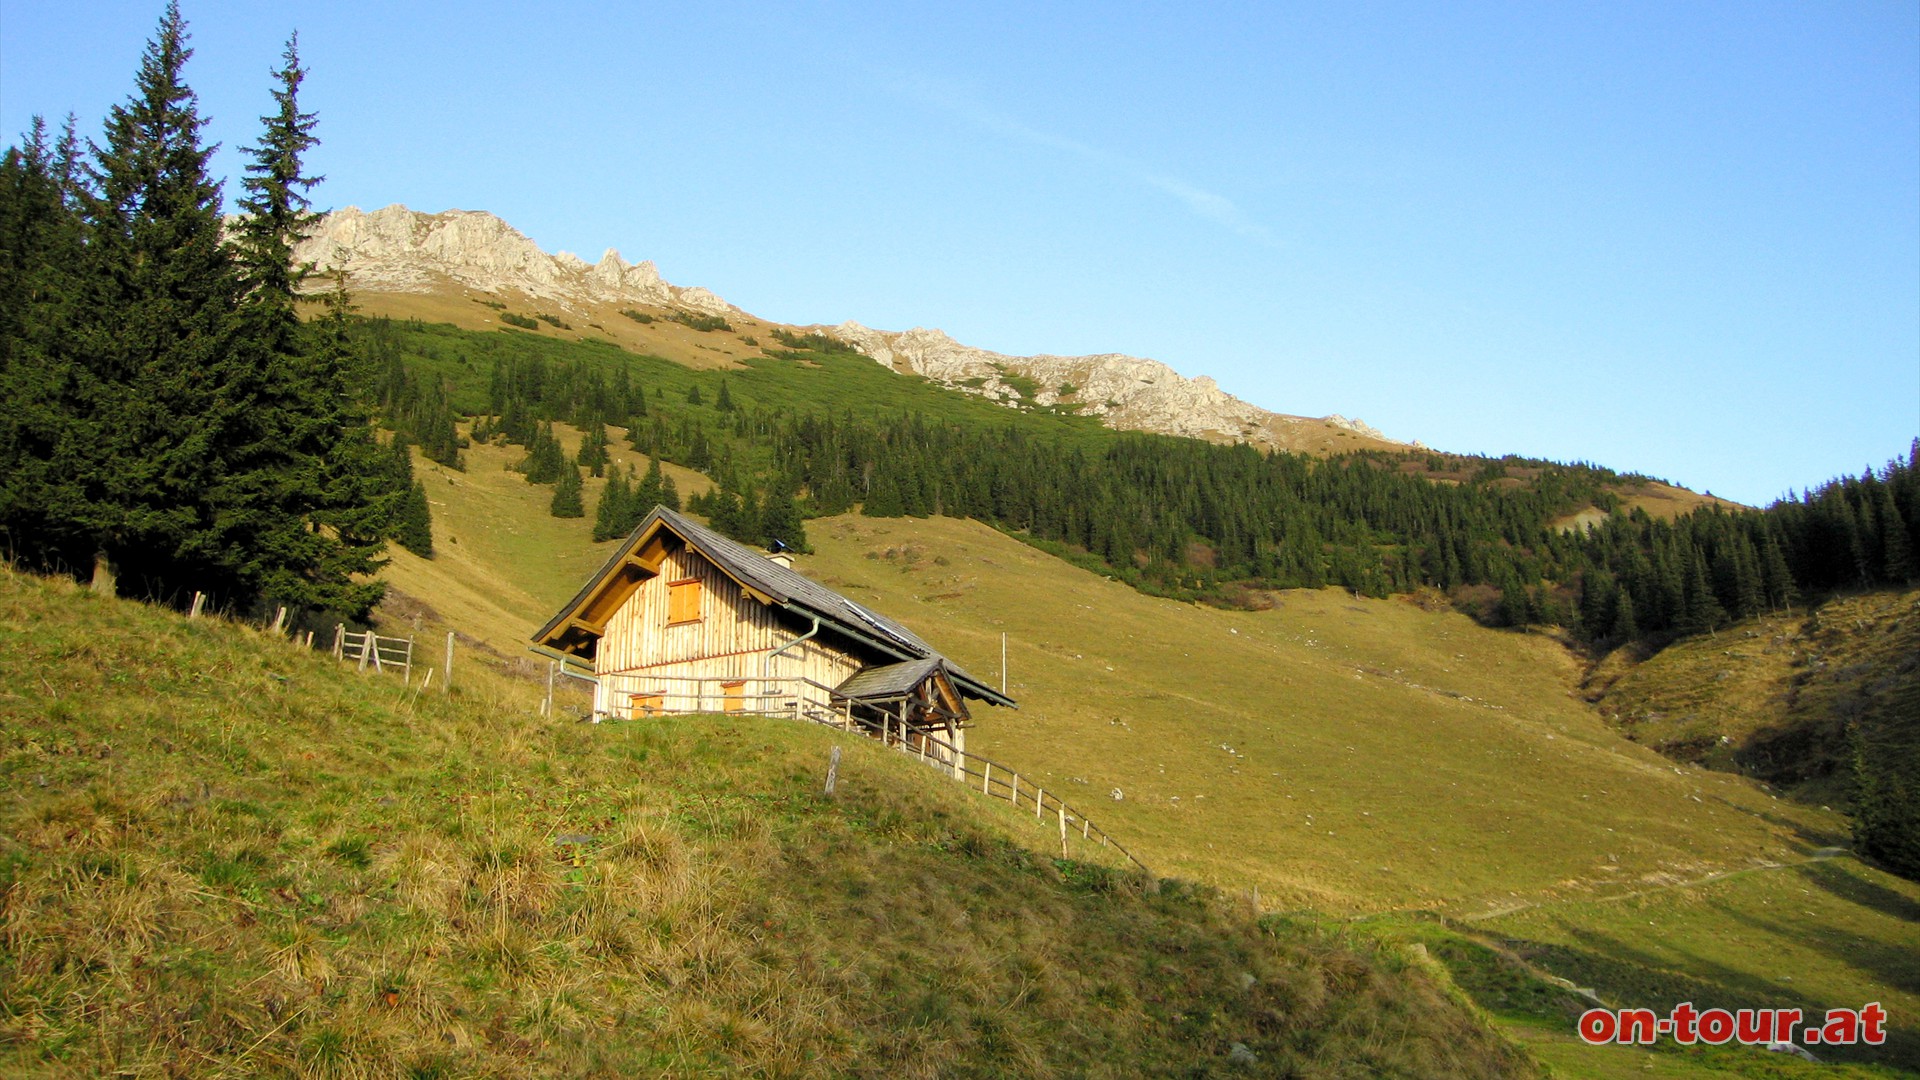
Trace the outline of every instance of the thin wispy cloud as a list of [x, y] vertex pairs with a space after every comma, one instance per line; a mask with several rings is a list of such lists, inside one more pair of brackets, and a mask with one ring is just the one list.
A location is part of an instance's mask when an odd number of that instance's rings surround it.
[[1177, 177], [1155, 172], [1128, 158], [1085, 143], [1046, 132], [971, 100], [949, 86], [939, 85], [917, 75], [892, 73], [892, 80], [903, 94], [995, 135], [1073, 155], [1127, 179], [1168, 195], [1196, 216], [1252, 240], [1270, 246], [1275, 244], [1270, 231], [1249, 217], [1236, 203], [1224, 196]]

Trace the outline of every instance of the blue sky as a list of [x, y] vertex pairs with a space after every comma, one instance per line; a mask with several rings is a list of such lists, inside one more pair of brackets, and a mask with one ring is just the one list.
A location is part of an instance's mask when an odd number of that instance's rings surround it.
[[[1271, 410], [1344, 414], [1443, 449], [1597, 461], [1755, 504], [1901, 453], [1920, 431], [1920, 6], [1910, 2], [1188, 5], [724, 4], [323, 3], [299, 7], [185, 0], [197, 52], [187, 73], [226, 148], [252, 140], [285, 34], [298, 28], [321, 129], [319, 204], [491, 210], [550, 249], [653, 259], [674, 283], [706, 286], [757, 315], [784, 321], [939, 327], [966, 343], [1015, 354], [1119, 351], [1157, 358]], [[125, 95], [162, 4], [0, 2], [0, 130], [11, 143], [33, 115], [76, 113], [87, 135]]]

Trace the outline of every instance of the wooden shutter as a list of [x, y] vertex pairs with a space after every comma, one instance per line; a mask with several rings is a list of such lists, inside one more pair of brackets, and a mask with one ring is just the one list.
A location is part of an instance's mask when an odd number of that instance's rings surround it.
[[733, 713], [743, 711], [745, 702], [745, 681], [723, 682], [722, 687], [724, 699], [723, 708], [724, 712]]
[[664, 695], [660, 693], [642, 693], [632, 695], [630, 701], [630, 715], [634, 717], [651, 716], [658, 715], [664, 712]]
[[702, 582], [695, 577], [669, 583], [668, 625], [700, 621]]

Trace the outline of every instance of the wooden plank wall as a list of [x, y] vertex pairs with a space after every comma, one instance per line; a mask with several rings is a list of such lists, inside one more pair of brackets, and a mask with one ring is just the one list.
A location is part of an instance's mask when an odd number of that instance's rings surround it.
[[[596, 673], [759, 680], [767, 652], [806, 632], [812, 623], [796, 624], [794, 618], [750, 597], [705, 558], [672, 539], [658, 574], [642, 583], [610, 619], [596, 653]], [[859, 661], [814, 638], [775, 657], [770, 676], [807, 679], [834, 687], [862, 667]], [[668, 590], [670, 583], [695, 577], [702, 582], [701, 620], [668, 626]], [[596, 710], [625, 715], [626, 701], [595, 700]], [[721, 690], [715, 683], [704, 690], [715, 699], [706, 707], [717, 712]], [[760, 693], [760, 686], [749, 685], [748, 695]]]

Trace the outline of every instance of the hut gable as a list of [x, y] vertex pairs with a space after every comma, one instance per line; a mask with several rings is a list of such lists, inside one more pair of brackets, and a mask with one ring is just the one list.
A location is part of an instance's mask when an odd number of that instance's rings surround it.
[[[952, 665], [906, 627], [672, 511], [657, 507], [567, 605], [533, 636], [536, 646], [591, 661], [599, 682], [594, 711], [606, 715], [725, 711], [810, 714], [913, 699], [916, 715], [944, 718], [940, 726], [956, 731], [966, 717], [964, 696], [1013, 707], [1013, 701]], [[866, 684], [889, 692], [845, 693]]]

